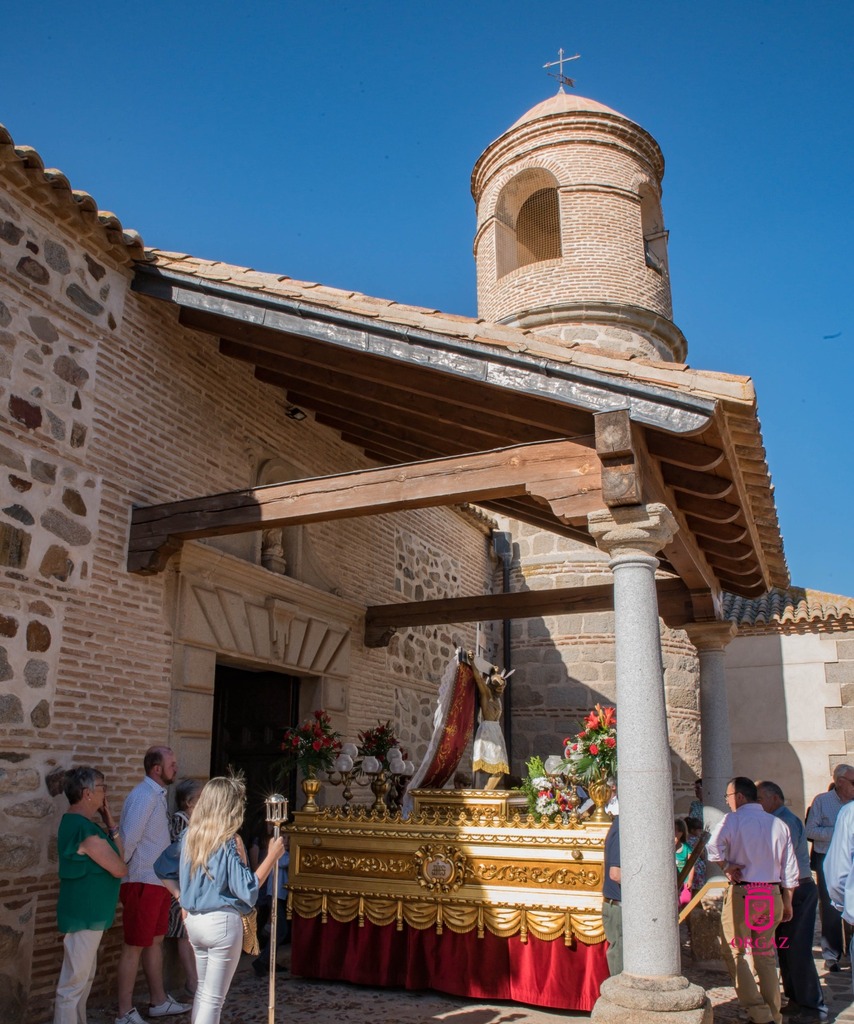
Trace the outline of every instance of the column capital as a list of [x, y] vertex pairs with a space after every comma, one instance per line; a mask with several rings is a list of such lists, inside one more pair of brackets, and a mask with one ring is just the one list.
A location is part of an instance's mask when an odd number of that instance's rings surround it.
[[737, 633], [737, 625], [729, 621], [710, 621], [690, 623], [683, 627], [695, 649], [699, 652], [707, 651], [724, 650]]
[[678, 529], [678, 524], [667, 506], [659, 502], [643, 505], [611, 508], [596, 510], [588, 515], [589, 532], [599, 548], [607, 553], [612, 559], [635, 555], [654, 556], [667, 545]]

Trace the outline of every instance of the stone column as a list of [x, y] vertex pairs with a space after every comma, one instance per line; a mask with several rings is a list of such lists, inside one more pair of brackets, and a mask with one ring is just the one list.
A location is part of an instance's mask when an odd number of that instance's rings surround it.
[[639, 1022], [672, 1021], [711, 1024], [712, 1012], [704, 991], [681, 976], [673, 833], [673, 793], [655, 577], [658, 560], [653, 556], [674, 536], [678, 525], [665, 505], [653, 504], [597, 511], [588, 517], [590, 532], [599, 547], [609, 554], [614, 580], [615, 641], [618, 729], [618, 792], [620, 807], [620, 828], [624, 972], [605, 981], [592, 1015], [593, 1022]]
[[705, 826], [710, 832], [727, 812], [724, 796], [727, 782], [733, 777], [733, 771], [725, 667], [725, 648], [738, 630], [731, 622], [709, 622], [688, 625], [686, 631], [699, 656], [700, 685], [701, 736], [704, 819]]

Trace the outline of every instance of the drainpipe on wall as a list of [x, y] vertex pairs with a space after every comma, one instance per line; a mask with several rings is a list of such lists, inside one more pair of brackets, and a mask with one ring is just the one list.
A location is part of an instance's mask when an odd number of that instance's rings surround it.
[[[491, 530], [491, 538], [493, 551], [502, 564], [502, 593], [510, 593], [510, 570], [512, 554], [512, 538], [510, 532]], [[508, 684], [504, 694], [503, 723], [503, 732], [508, 756], [512, 761], [512, 684]], [[512, 669], [511, 620], [503, 619], [502, 625], [503, 667], [506, 673]]]

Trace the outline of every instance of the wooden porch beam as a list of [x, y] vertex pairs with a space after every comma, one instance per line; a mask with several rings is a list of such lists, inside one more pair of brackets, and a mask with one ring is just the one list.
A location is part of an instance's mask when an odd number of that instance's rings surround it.
[[[613, 583], [543, 591], [526, 591], [375, 606], [367, 608], [365, 623], [365, 644], [369, 647], [385, 647], [398, 628], [468, 622], [506, 620], [613, 610]], [[659, 579], [657, 585], [659, 613], [669, 627], [678, 628], [693, 620], [690, 593], [680, 579]]]
[[160, 572], [182, 541], [311, 522], [378, 514], [408, 509], [529, 495], [542, 499], [560, 520], [601, 504], [601, 474], [599, 461], [589, 448], [568, 439], [499, 449], [492, 451], [258, 487], [218, 495], [198, 497], [134, 510], [131, 521], [128, 563], [129, 572]]

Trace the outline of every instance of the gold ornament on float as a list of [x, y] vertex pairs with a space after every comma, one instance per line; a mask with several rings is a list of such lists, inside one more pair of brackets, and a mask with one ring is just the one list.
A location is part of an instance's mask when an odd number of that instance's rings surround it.
[[426, 844], [415, 852], [416, 873], [419, 885], [430, 892], [454, 892], [462, 886], [465, 880], [466, 858], [464, 854], [454, 847], [436, 847]]

